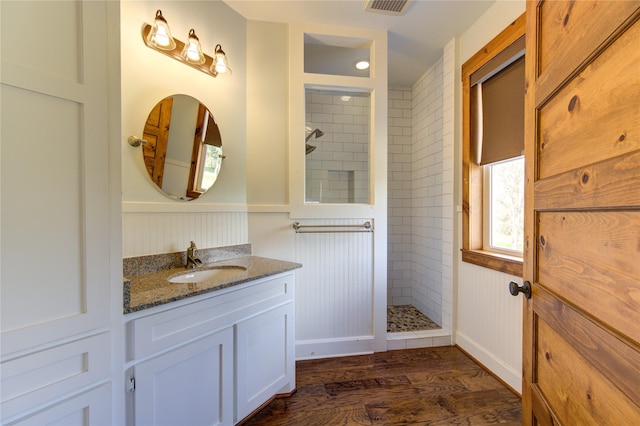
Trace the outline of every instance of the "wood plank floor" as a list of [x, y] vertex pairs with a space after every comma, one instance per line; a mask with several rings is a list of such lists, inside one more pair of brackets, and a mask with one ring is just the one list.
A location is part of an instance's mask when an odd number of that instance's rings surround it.
[[297, 392], [290, 398], [276, 399], [248, 421], [244, 425], [302, 425], [306, 426], [363, 425], [479, 425], [500, 424], [521, 425], [521, 400], [456, 347], [438, 347], [393, 351], [367, 355], [303, 361], [298, 361], [296, 365]]

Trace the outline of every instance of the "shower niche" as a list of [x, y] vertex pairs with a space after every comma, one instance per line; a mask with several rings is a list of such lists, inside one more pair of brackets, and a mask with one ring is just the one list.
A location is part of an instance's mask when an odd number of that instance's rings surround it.
[[357, 92], [306, 88], [305, 93], [305, 203], [366, 204], [370, 203], [370, 131], [371, 97], [369, 92]]

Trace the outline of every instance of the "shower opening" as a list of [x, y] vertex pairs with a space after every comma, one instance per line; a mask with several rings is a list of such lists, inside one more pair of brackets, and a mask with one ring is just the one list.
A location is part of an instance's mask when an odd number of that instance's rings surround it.
[[442, 74], [443, 66], [441, 61], [413, 88], [389, 88], [388, 145], [388, 207], [387, 308], [387, 349], [450, 345], [452, 325], [453, 253], [453, 154], [453, 138], [445, 138], [445, 127], [442, 118], [443, 97]]

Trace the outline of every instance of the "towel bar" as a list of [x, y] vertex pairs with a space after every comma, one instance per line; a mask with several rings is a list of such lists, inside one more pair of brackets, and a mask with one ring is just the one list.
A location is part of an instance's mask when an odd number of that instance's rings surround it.
[[[352, 225], [303, 225], [296, 221], [292, 225], [292, 227], [296, 233], [330, 233], [373, 232], [373, 227], [370, 221], [367, 221], [360, 225], [356, 224]], [[322, 229], [312, 229], [314, 228], [324, 228]]]

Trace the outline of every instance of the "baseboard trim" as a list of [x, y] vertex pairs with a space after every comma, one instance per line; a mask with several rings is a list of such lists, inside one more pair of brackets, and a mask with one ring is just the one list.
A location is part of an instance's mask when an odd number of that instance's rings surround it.
[[496, 358], [489, 352], [473, 340], [469, 338], [459, 331], [456, 335], [456, 347], [468, 356], [475, 362], [502, 383], [516, 395], [521, 397], [522, 381], [522, 376], [511, 367], [506, 365], [500, 360]]
[[296, 360], [302, 360], [357, 355], [370, 354], [374, 352], [374, 336], [355, 336], [350, 338], [330, 339], [324, 339], [300, 341], [296, 341], [296, 346], [295, 350], [296, 356]]

